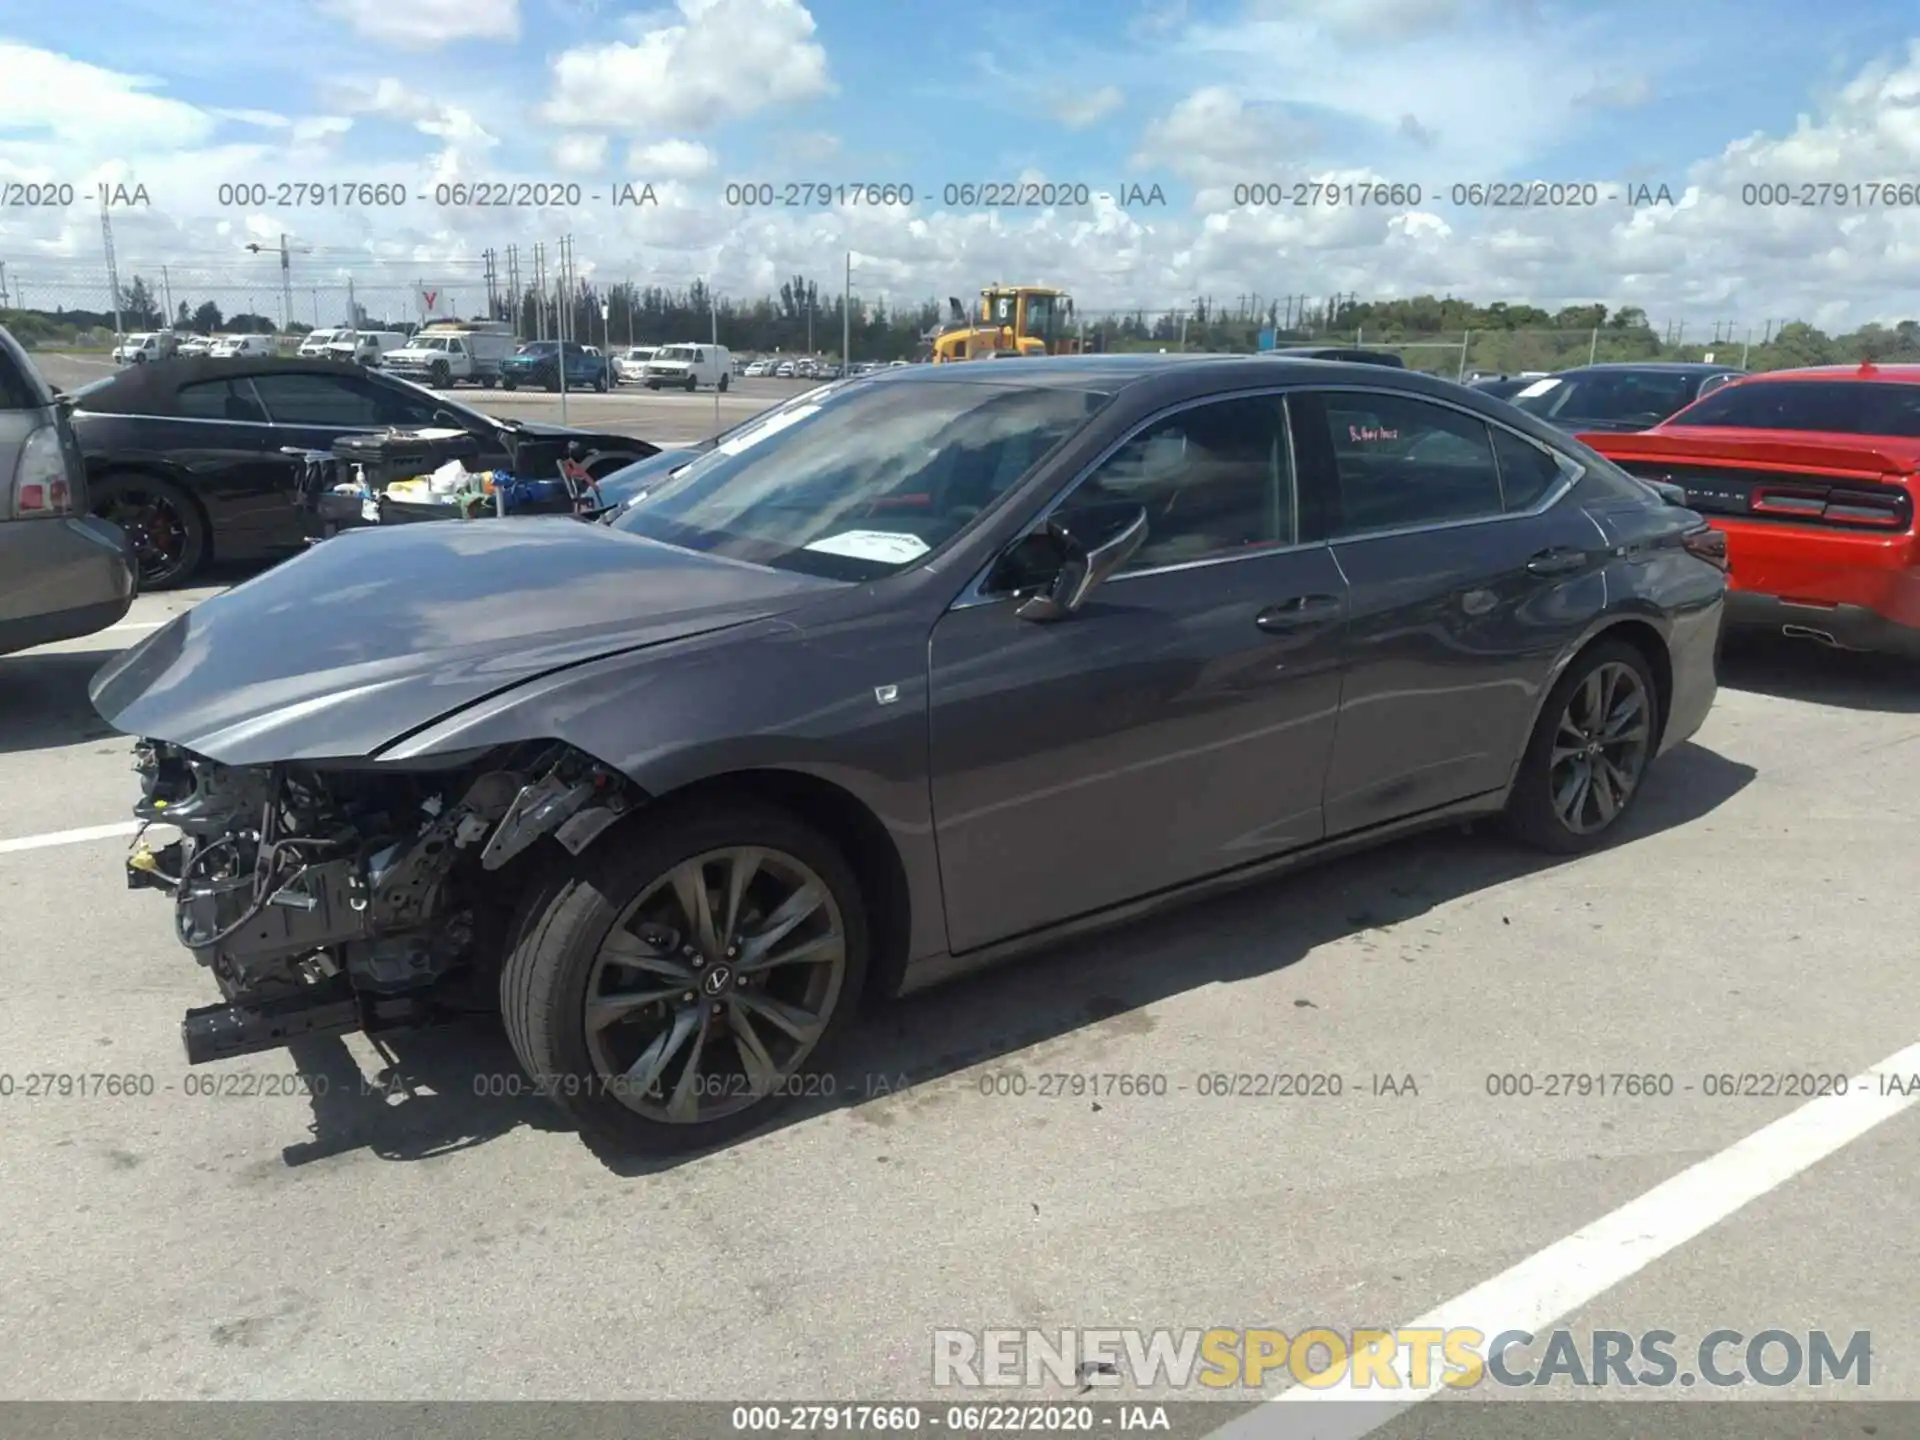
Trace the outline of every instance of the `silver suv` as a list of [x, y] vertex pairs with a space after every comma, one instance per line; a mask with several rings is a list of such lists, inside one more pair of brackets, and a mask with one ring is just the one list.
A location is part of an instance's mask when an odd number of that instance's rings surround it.
[[0, 327], [0, 655], [51, 642], [88, 635], [121, 621], [135, 597], [137, 572], [128, 538], [119, 527], [88, 515], [83, 462], [62, 405], [12, 336]]

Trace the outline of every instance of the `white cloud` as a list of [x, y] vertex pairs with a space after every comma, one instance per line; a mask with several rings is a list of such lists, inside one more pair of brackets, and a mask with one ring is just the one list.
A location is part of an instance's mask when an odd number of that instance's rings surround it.
[[99, 67], [63, 54], [16, 43], [0, 43], [0, 131], [26, 132], [30, 139], [56, 144], [76, 165], [107, 156], [169, 151], [201, 144], [217, 123], [211, 111], [152, 93], [160, 82]]
[[520, 33], [519, 0], [322, 0], [322, 8], [368, 40], [406, 50], [430, 50], [461, 40], [515, 41]]
[[1055, 102], [1054, 111], [1057, 117], [1070, 128], [1084, 128], [1107, 116], [1123, 103], [1123, 92], [1116, 86], [1108, 85], [1083, 94], [1074, 93], [1061, 97]]
[[372, 80], [353, 79], [336, 81], [327, 87], [330, 100], [349, 115], [363, 115], [409, 123], [420, 133], [446, 141], [449, 150], [482, 151], [497, 145], [497, 138], [483, 128], [471, 110], [435, 98], [417, 85], [390, 76]]
[[705, 131], [766, 109], [833, 93], [825, 49], [812, 39], [816, 27], [811, 13], [797, 0], [680, 0], [678, 23], [662, 23], [641, 33], [635, 43], [613, 42], [566, 50], [552, 64], [553, 93], [543, 112], [555, 124], [601, 127], [630, 133], [666, 130]]
[[1311, 136], [1266, 108], [1249, 105], [1243, 96], [1227, 86], [1210, 86], [1193, 92], [1148, 126], [1132, 164], [1145, 169], [1162, 169], [1204, 186], [1228, 186], [1277, 178], [1282, 166], [1295, 167], [1311, 145]]
[[564, 171], [584, 174], [596, 172], [604, 165], [609, 143], [604, 134], [571, 134], [563, 136], [555, 146], [554, 155], [555, 166]]
[[651, 144], [634, 145], [629, 156], [629, 169], [633, 179], [646, 181], [691, 179], [709, 173], [717, 163], [716, 157], [705, 145], [684, 140], [671, 139]]

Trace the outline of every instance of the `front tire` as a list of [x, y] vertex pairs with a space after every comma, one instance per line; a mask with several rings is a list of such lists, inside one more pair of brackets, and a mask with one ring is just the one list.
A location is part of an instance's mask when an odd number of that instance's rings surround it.
[[1550, 853], [1576, 855], [1600, 846], [1638, 799], [1654, 753], [1661, 722], [1658, 693], [1649, 665], [1638, 649], [1622, 641], [1602, 641], [1577, 657], [1550, 692], [1521, 763], [1505, 813], [1506, 826], [1519, 841]]
[[637, 819], [633, 834], [586, 858], [560, 883], [538, 894], [515, 934], [501, 974], [501, 1009], [511, 1043], [533, 1081], [587, 1132], [637, 1154], [664, 1155], [711, 1147], [757, 1127], [794, 1096], [833, 1094], [828, 1062], [852, 1022], [868, 964], [868, 924], [857, 878], [835, 845], [813, 828], [782, 810], [743, 800]]

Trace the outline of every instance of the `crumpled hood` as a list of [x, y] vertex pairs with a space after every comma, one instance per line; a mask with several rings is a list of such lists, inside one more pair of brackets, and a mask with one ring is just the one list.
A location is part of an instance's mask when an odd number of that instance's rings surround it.
[[678, 550], [623, 532], [562, 517], [431, 522], [346, 532], [189, 611], [102, 667], [89, 694], [101, 716], [123, 733], [168, 741], [227, 764], [363, 756], [468, 704], [558, 668], [780, 614], [833, 583]]

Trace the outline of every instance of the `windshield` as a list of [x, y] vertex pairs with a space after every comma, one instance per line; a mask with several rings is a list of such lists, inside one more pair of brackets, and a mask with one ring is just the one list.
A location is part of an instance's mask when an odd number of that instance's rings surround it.
[[556, 353], [558, 346], [558, 342], [552, 341], [537, 341], [523, 345], [517, 353], [523, 355], [539, 355]]
[[655, 358], [666, 361], [692, 362], [696, 353], [697, 347], [689, 346], [669, 346], [661, 349], [657, 352]]
[[1744, 381], [1714, 390], [1669, 422], [1673, 428], [1722, 427], [1920, 438], [1920, 384], [1832, 380]]
[[1016, 387], [981, 382], [947, 381], [914, 385], [865, 382], [805, 396], [741, 428], [711, 451], [632, 504], [613, 526], [676, 546], [858, 583], [896, 573], [939, 550], [999, 500], [1042, 458], [1102, 407], [1110, 396], [1078, 390]]

